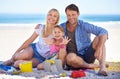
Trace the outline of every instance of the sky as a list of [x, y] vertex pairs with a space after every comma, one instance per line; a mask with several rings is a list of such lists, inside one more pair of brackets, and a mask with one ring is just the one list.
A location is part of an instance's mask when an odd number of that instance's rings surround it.
[[55, 8], [59, 10], [60, 14], [65, 14], [65, 12], [64, 11], [66, 6], [72, 3], [76, 4], [79, 8], [81, 14], [120, 14], [120, 8], [119, 10], [120, 5], [119, 7], [120, 3], [120, 0], [0, 0], [0, 13], [17, 13], [22, 14], [20, 13], [25, 14], [32, 14], [47, 13], [51, 8]]

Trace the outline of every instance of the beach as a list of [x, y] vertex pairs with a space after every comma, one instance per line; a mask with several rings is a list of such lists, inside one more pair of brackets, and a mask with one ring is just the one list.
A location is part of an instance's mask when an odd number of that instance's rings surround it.
[[[10, 58], [11, 58], [11, 57], [17, 49], [25, 40], [29, 38], [34, 31], [34, 29], [37, 24], [0, 24], [0, 61], [4, 61]], [[104, 78], [106, 79], [119, 79], [120, 75], [120, 68], [119, 70], [120, 64], [120, 57], [119, 52], [120, 48], [119, 50], [120, 41], [119, 43], [120, 37], [120, 22], [90, 22], [96, 25], [100, 26], [108, 30], [109, 36], [108, 34], [108, 39], [106, 43], [106, 60], [110, 65], [111, 63], [109, 70], [108, 68], [110, 76], [106, 77]], [[85, 72], [88, 74], [86, 78], [86, 79], [89, 78], [99, 79], [103, 79], [104, 77], [100, 77], [96, 75], [96, 76], [92, 74], [92, 75], [93, 76], [89, 76], [91, 75], [89, 72]], [[37, 74], [41, 72], [37, 70], [35, 70], [35, 71], [26, 75], [25, 73], [24, 75], [26, 76], [25, 78], [29, 76], [30, 74], [35, 74], [35, 73]], [[34, 76], [33, 79], [38, 79], [34, 77], [36, 76], [34, 75], [32, 76]], [[71, 79], [66, 77], [67, 78], [63, 77], [66, 79]], [[15, 77], [13, 78], [9, 78], [11, 79], [15, 79]], [[22, 77], [23, 75], [24, 74], [20, 74]], [[41, 78], [37, 78], [39, 79], [41, 79]], [[93, 35], [92, 38], [94, 37]], [[3, 75], [6, 76], [8, 75]], [[35, 41], [37, 41], [36, 39]], [[115, 75], [112, 75], [113, 74]], [[96, 77], [93, 77], [94, 76]]]
[[36, 24], [1, 24], [0, 27], [0, 45], [1, 43], [0, 48], [1, 49], [0, 52], [1, 55], [0, 60], [3, 61], [9, 59], [14, 53], [17, 49], [23, 42], [29, 38], [34, 31], [34, 28]]
[[119, 39], [120, 41], [120, 34], [119, 36], [120, 32], [119, 29], [120, 31], [120, 22], [102, 22], [98, 23], [100, 22], [96, 22], [92, 24], [94, 24], [100, 26], [104, 28], [108, 31], [108, 40], [106, 42], [106, 61], [107, 61], [111, 62], [109, 61], [116, 62], [120, 62], [120, 58], [119, 54], [120, 50], [119, 47], [120, 49], [119, 45], [120, 45]]

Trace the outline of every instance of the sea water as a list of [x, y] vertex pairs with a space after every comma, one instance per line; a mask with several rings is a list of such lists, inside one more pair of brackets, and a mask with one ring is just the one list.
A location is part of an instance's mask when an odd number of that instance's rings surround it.
[[[19, 23], [17, 24], [24, 23], [22, 24], [29, 23], [45, 23], [46, 21], [46, 16], [48, 15], [42, 14], [0, 14], [0, 23]], [[81, 15], [80, 14], [79, 19], [90, 22], [119, 22], [120, 20], [120, 15]], [[66, 21], [66, 15], [61, 15], [60, 18], [60, 23]]]

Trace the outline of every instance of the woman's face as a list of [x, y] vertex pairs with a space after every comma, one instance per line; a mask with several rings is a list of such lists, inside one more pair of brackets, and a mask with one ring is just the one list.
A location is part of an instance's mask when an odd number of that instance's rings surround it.
[[50, 24], [57, 24], [59, 19], [59, 13], [56, 11], [52, 10], [48, 13], [47, 18], [47, 23]]
[[53, 37], [56, 39], [60, 39], [64, 36], [64, 32], [63, 32], [58, 28], [54, 28], [53, 33]]

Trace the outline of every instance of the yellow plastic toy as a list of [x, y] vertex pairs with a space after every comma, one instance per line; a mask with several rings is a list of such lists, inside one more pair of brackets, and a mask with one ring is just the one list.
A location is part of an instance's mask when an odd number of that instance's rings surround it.
[[13, 74], [16, 75], [18, 75], [20, 72], [16, 70], [14, 70]]
[[65, 73], [60, 74], [61, 77], [64, 77], [68, 75], [64, 72]]
[[32, 62], [23, 62], [25, 63], [21, 63], [19, 66], [20, 69], [22, 73], [28, 72], [32, 72], [33, 71], [32, 68]]
[[53, 60], [46, 60], [46, 62], [50, 62], [51, 65], [55, 63], [55, 61]]

